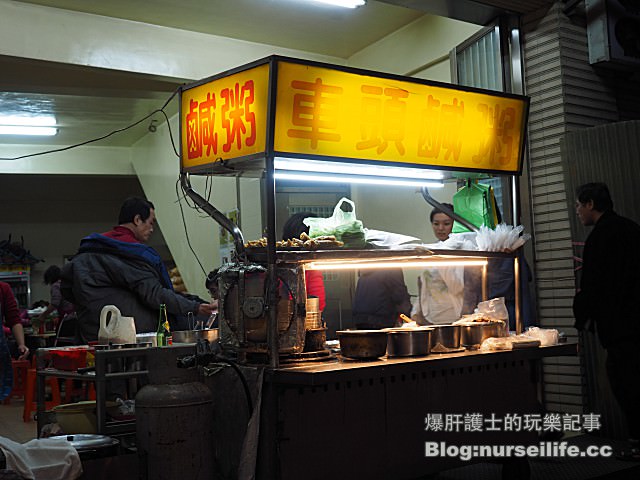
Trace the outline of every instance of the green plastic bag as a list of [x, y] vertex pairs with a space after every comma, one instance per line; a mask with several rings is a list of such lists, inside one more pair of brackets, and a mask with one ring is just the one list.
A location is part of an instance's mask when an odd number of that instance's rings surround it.
[[[454, 212], [459, 215], [478, 228], [483, 225], [493, 229], [497, 226], [497, 217], [495, 197], [492, 187], [487, 185], [475, 183], [468, 183], [459, 190], [453, 197]], [[456, 233], [469, 232], [467, 228], [458, 222], [454, 222], [452, 232]]]
[[[356, 218], [355, 203], [347, 198], [342, 197], [335, 207], [332, 216], [327, 218], [307, 217], [302, 222], [309, 227], [309, 236], [313, 238], [321, 236], [334, 235], [337, 240], [345, 241], [345, 246], [358, 247], [364, 245], [364, 232], [363, 223]], [[351, 205], [351, 211], [345, 211], [341, 208], [344, 203]]]

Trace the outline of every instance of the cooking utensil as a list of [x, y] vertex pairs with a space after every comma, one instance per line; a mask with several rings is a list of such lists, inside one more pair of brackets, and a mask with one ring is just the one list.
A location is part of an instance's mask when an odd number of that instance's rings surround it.
[[456, 350], [460, 348], [460, 343], [461, 329], [460, 325], [455, 325], [447, 324], [445, 325], [433, 325], [434, 330], [431, 334], [430, 343], [431, 351], [438, 351], [440, 352], [450, 350]]
[[207, 329], [199, 330], [194, 330], [172, 331], [172, 337], [173, 343], [197, 343], [199, 339], [205, 339], [211, 343], [217, 341], [219, 336], [219, 328], [211, 329]]
[[195, 325], [194, 316], [192, 312], [188, 312], [187, 315], [187, 323], [189, 330], [195, 330]]
[[213, 312], [207, 321], [205, 328], [207, 329], [211, 329], [213, 324], [214, 323], [216, 319], [218, 314], [217, 312]]
[[477, 349], [487, 338], [504, 336], [504, 324], [500, 322], [472, 322], [474, 323], [460, 324], [461, 330], [461, 345], [470, 349]]
[[400, 318], [405, 322], [408, 323], [412, 322], [411, 318], [410, 318], [404, 314], [399, 314]]
[[374, 359], [385, 355], [387, 347], [387, 332], [382, 330], [345, 330], [336, 332], [340, 343], [341, 354], [346, 357], [357, 359]]
[[430, 341], [433, 328], [417, 328], [415, 329], [403, 328], [389, 330], [387, 340], [387, 353], [389, 357], [396, 356], [417, 356], [428, 355], [430, 352]]
[[74, 434], [72, 435], [62, 435], [49, 437], [49, 439], [71, 444], [79, 454], [81, 460], [96, 459], [116, 455], [118, 450], [119, 440], [107, 436], [94, 434]]
[[136, 334], [136, 342], [139, 344], [151, 343], [152, 346], [156, 347], [157, 345], [157, 334], [154, 332], [148, 332], [146, 333], [142, 333]]
[[305, 342], [303, 352], [313, 352], [325, 350], [326, 334], [326, 328], [313, 328], [305, 331]]

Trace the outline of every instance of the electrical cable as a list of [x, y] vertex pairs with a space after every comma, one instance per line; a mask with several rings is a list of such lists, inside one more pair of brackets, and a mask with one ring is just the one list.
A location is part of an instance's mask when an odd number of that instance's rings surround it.
[[159, 109], [164, 116], [167, 124], [167, 128], [169, 135], [171, 144], [176, 157], [180, 158], [180, 155], [176, 146], [175, 143], [172, 131], [170, 125], [169, 119], [166, 113], [163, 109]]
[[139, 120], [126, 126], [112, 131], [99, 137], [68, 146], [50, 150], [12, 157], [0, 157], [0, 161], [13, 161], [38, 156], [66, 151], [105, 139], [134, 127], [145, 121], [157, 113], [162, 113], [166, 119], [170, 137], [174, 152], [179, 157], [175, 144], [171, 130], [169, 126], [169, 120], [167, 114], [163, 111], [180, 90], [180, 85], [173, 92], [170, 96], [160, 108], [154, 110]]
[[175, 190], [176, 189], [177, 202], [179, 206], [180, 211], [186, 239], [189, 249], [190, 249], [199, 265], [205, 277], [207, 274], [203, 266], [191, 244], [190, 241], [185, 219], [181, 201], [180, 202], [180, 197], [178, 189], [179, 178], [176, 182]]
[[217, 357], [216, 361], [228, 364], [232, 367], [238, 376], [242, 384], [246, 398], [249, 411], [249, 417], [251, 417], [253, 410], [253, 405], [250, 390], [246, 378], [235, 362], [225, 358], [221, 357]]

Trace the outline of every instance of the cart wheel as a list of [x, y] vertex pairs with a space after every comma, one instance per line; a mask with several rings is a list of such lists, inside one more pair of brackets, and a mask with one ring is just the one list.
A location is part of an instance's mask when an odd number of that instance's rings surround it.
[[514, 459], [505, 460], [502, 464], [502, 480], [529, 480], [531, 477], [531, 470], [529, 462], [527, 458], [512, 458]]

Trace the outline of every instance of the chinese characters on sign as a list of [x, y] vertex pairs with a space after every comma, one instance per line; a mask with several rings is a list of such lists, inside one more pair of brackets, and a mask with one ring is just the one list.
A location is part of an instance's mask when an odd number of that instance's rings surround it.
[[396, 80], [373, 77], [296, 64], [280, 63], [278, 73], [278, 91], [275, 140], [275, 151], [400, 162], [458, 168], [518, 172], [526, 106], [525, 99], [503, 97]]
[[183, 166], [191, 166], [212, 163], [218, 158], [226, 159], [264, 151], [264, 138], [268, 73], [268, 64], [203, 84], [182, 92], [182, 158]]
[[[527, 109], [527, 98], [480, 91], [468, 91], [445, 85], [429, 85], [410, 79], [383, 78], [372, 72], [356, 73], [276, 59], [264, 64], [184, 89], [181, 95], [181, 159], [183, 168], [200, 167], [224, 160], [267, 152], [267, 132], [273, 132], [273, 151], [278, 155], [333, 157], [440, 167], [453, 169], [520, 173]], [[267, 121], [268, 110], [276, 122]], [[277, 75], [270, 74], [277, 64]]]
[[591, 413], [587, 414], [547, 413], [543, 414], [505, 414], [502, 418], [493, 413], [488, 417], [480, 413], [449, 414], [435, 413], [429, 413], [425, 418], [425, 431], [463, 432], [502, 431], [533, 431], [540, 432], [553, 431], [592, 432], [601, 428], [600, 415]]

